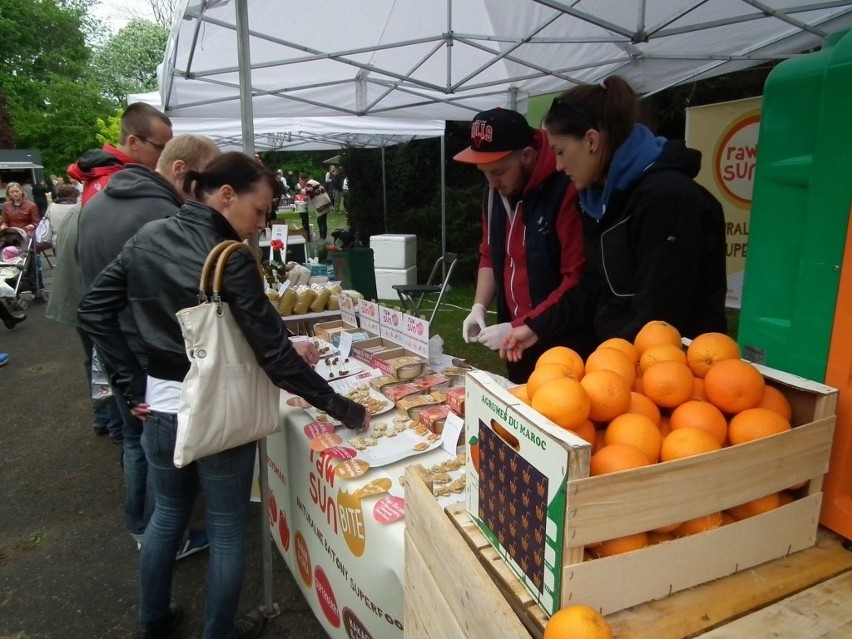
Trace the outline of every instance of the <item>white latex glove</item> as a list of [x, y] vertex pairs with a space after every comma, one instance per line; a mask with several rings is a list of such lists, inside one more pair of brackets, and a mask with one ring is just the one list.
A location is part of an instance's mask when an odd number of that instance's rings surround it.
[[477, 337], [477, 341], [492, 350], [499, 350], [504, 341], [512, 331], [511, 323], [506, 322], [487, 327], [481, 331]]
[[464, 341], [468, 343], [476, 341], [480, 332], [486, 328], [485, 316], [486, 310], [484, 305], [477, 303], [472, 306], [470, 313], [463, 322], [462, 329]]

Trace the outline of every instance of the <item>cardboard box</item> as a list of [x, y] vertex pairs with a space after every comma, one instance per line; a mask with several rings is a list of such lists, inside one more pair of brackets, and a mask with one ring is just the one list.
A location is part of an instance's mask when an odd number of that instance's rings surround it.
[[314, 336], [329, 343], [333, 343], [332, 336], [335, 333], [344, 330], [351, 332], [359, 330], [356, 326], [346, 323], [341, 320], [335, 320], [327, 322], [317, 323], [314, 326]]
[[375, 356], [391, 350], [398, 352], [402, 347], [381, 337], [372, 337], [369, 339], [353, 344], [352, 349], [352, 355], [360, 361], [371, 366], [376, 366], [372, 363]]
[[[602, 476], [589, 477], [590, 445], [553, 424], [496, 384], [482, 371], [467, 375], [465, 427], [468, 450], [466, 504], [469, 515], [534, 599], [549, 614], [571, 602], [583, 602], [607, 614], [683, 590], [812, 546], [815, 542], [821, 499], [822, 475], [827, 471], [835, 419], [836, 391], [826, 386], [759, 366], [768, 381], [781, 389], [792, 403], [794, 414], [792, 431], [695, 457]], [[677, 523], [741, 504], [806, 481], [800, 498], [774, 510], [709, 531], [606, 558], [584, 561], [584, 547], [601, 541]], [[493, 426], [503, 427], [518, 443], [511, 447]]]

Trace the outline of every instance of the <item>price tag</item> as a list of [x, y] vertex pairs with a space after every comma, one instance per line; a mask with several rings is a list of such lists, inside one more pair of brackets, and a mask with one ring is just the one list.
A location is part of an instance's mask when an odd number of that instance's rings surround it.
[[403, 313], [383, 306], [379, 306], [380, 326], [380, 335], [388, 340], [400, 345], [404, 342], [403, 323]]
[[353, 335], [351, 333], [344, 332], [340, 333], [340, 338], [338, 347], [341, 358], [345, 359], [349, 357], [351, 352], [352, 342]]
[[379, 305], [375, 303], [364, 300], [360, 300], [359, 307], [360, 327], [372, 335], [381, 335], [381, 327], [379, 319]]
[[444, 428], [441, 435], [441, 447], [451, 454], [455, 456], [458, 443], [459, 436], [464, 427], [464, 420], [459, 416], [452, 412], [450, 412], [445, 420]]
[[341, 315], [341, 319], [346, 323], [352, 326], [358, 326], [358, 324], [354, 301], [350, 296], [343, 294], [339, 295], [339, 304]]
[[282, 241], [286, 247], [288, 235], [288, 224], [273, 224], [272, 227], [271, 240], [277, 239]]
[[420, 356], [429, 359], [429, 322], [421, 318], [413, 316], [407, 314], [403, 314], [403, 323], [404, 329], [403, 346]]

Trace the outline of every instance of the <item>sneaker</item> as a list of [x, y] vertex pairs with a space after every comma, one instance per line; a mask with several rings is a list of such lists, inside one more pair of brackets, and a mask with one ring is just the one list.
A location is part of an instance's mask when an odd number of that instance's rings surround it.
[[16, 328], [14, 327], [23, 322], [27, 319], [27, 315], [22, 315], [18, 316], [12, 315], [11, 317], [4, 319], [4, 323], [7, 329], [10, 330]]
[[6, 353], [0, 353], [0, 366], [2, 366], [8, 363], [9, 359], [9, 355]]
[[209, 541], [206, 530], [203, 529], [199, 530], [189, 530], [181, 544], [176, 555], [176, 562], [204, 550], [209, 547]]
[[109, 432], [107, 428], [98, 424], [93, 424], [93, 431], [95, 435], [100, 436], [105, 436]]
[[170, 608], [170, 610], [165, 615], [158, 620], [148, 624], [144, 624], [136, 634], [136, 639], [165, 639], [173, 634], [180, 624], [184, 615], [184, 610], [180, 607]]
[[256, 639], [262, 634], [265, 619], [258, 609], [251, 610], [251, 612], [236, 620], [235, 625], [235, 630], [234, 639]]

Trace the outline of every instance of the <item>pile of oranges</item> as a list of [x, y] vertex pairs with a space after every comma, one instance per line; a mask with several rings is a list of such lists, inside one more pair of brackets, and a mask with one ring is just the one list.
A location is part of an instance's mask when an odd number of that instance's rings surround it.
[[[697, 336], [684, 351], [679, 330], [664, 321], [651, 321], [640, 330], [633, 342], [619, 338], [607, 339], [584, 361], [572, 348], [554, 347], [543, 353], [527, 383], [510, 391], [559, 426], [570, 430], [592, 445], [591, 476], [632, 469], [709, 452], [790, 430], [793, 409], [783, 393], [767, 383], [758, 369], [740, 358], [740, 350], [735, 340], [721, 333], [707, 333]], [[696, 533], [770, 510], [793, 498], [786, 493], [775, 493], [731, 509], [652, 531], [603, 542], [587, 550], [594, 556], [609, 556], [673, 538]]]

